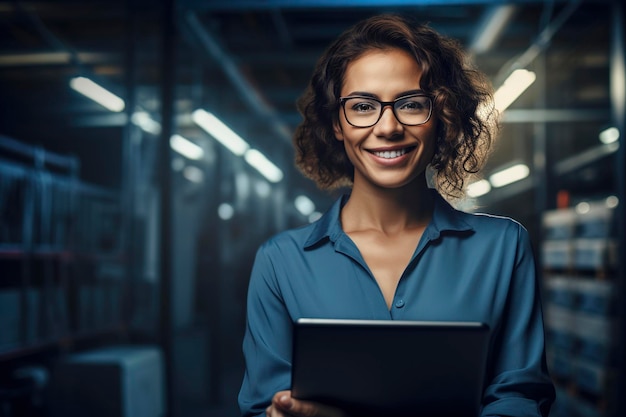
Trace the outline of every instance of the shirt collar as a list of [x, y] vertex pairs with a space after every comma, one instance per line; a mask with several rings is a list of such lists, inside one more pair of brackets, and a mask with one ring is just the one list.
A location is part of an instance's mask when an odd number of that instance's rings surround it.
[[[439, 238], [442, 232], [446, 231], [459, 232], [473, 231], [473, 227], [464, 220], [462, 213], [455, 209], [434, 190], [431, 190], [435, 201], [433, 217], [425, 232], [428, 238], [432, 240]], [[338, 198], [335, 202], [323, 216], [313, 224], [313, 228], [304, 244], [304, 248], [307, 249], [327, 239], [334, 243], [344, 233], [341, 227], [340, 216], [341, 210], [349, 198], [349, 194], [345, 194]]]
[[327, 238], [334, 243], [343, 232], [341, 227], [340, 216], [341, 210], [349, 198], [349, 194], [345, 194], [338, 198], [335, 202], [326, 212], [321, 218], [314, 223], [313, 228], [309, 236], [304, 245], [305, 249], [315, 245], [326, 238]]

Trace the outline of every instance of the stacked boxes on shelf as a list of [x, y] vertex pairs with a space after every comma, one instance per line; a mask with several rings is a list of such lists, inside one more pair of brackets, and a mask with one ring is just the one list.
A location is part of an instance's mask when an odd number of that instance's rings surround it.
[[3, 164], [1, 159], [0, 164], [4, 166], [0, 173], [0, 216], [0, 247], [4, 250], [15, 250], [24, 244], [28, 235], [28, 229], [30, 226], [26, 221], [28, 214], [32, 209], [29, 197], [32, 191], [32, 183], [29, 178], [27, 170], [15, 165]]
[[[25, 217], [29, 183], [25, 170], [12, 166], [0, 172], [0, 254], [15, 254], [23, 243], [26, 228]], [[13, 348], [19, 344], [22, 338], [21, 322], [25, 320], [23, 312], [20, 308], [22, 298], [20, 290], [13, 285], [19, 281], [19, 268], [14, 264], [12, 268], [2, 268], [0, 275], [0, 351]]]
[[124, 293], [123, 282], [117, 280], [107, 279], [99, 279], [86, 282], [82, 282], [79, 287], [78, 300], [78, 311], [77, 330], [82, 334], [87, 335], [95, 329], [111, 329], [120, 323], [123, 317], [122, 313], [123, 299]]
[[609, 415], [616, 393], [612, 391], [616, 374], [616, 317], [615, 282], [612, 278], [617, 263], [613, 212], [617, 202], [611, 196], [605, 200], [589, 203], [581, 203], [576, 207], [545, 212], [543, 219], [544, 240], [541, 249], [541, 261], [544, 273], [546, 296], [545, 304], [548, 362], [551, 373], [557, 384], [557, 401], [552, 412], [553, 417], [599, 417]]
[[[108, 332], [121, 324], [121, 308], [125, 285], [125, 260], [123, 254], [124, 234], [119, 193], [82, 182], [78, 176], [78, 162], [77, 158], [58, 155], [0, 135], [0, 356], [52, 343], [88, 333]], [[91, 291], [91, 296], [83, 300], [81, 295]], [[83, 314], [94, 319], [84, 323]]]
[[77, 291], [78, 313], [77, 328], [81, 334], [88, 334], [95, 329], [111, 329], [121, 322], [126, 270], [125, 265], [127, 261], [124, 257], [121, 250], [123, 243], [122, 239], [121, 210], [119, 202], [115, 200], [115, 196], [103, 190], [82, 186], [78, 201], [79, 210], [81, 214], [77, 220], [77, 228], [83, 232], [75, 238], [80, 254], [83, 278]]

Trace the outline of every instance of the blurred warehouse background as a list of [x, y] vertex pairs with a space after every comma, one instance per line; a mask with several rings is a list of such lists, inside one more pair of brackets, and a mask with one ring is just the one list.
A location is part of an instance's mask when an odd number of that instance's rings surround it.
[[624, 141], [626, 98], [624, 7], [621, 1], [369, 0], [79, 0], [31, 1], [0, 1], [0, 417], [9, 416], [236, 416], [236, 396], [243, 370], [240, 345], [245, 323], [245, 295], [250, 267], [258, 244], [279, 231], [315, 220], [336, 197], [320, 191], [294, 169], [290, 137], [300, 118], [294, 103], [304, 89], [317, 57], [338, 34], [360, 19], [382, 12], [408, 12], [462, 43], [497, 88], [505, 85], [519, 90], [500, 95], [499, 104], [505, 109], [505, 94], [516, 94], [502, 115], [503, 132], [481, 182], [472, 184], [466, 209], [508, 215], [523, 223], [530, 230], [541, 272], [549, 347], [549, 364], [559, 392], [552, 416], [626, 416], [625, 393], [625, 168]]

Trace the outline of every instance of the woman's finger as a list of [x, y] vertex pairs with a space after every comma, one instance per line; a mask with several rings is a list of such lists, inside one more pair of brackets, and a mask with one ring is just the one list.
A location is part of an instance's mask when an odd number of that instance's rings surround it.
[[297, 400], [291, 397], [291, 391], [283, 391], [276, 394], [273, 399], [272, 404], [273, 411], [278, 411], [282, 412], [281, 415], [297, 417], [345, 417], [345, 414], [339, 409], [314, 402]]

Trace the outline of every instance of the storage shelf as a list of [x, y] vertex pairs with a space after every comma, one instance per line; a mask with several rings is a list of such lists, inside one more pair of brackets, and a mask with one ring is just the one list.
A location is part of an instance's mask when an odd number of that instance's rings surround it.
[[618, 357], [620, 350], [618, 334], [619, 317], [617, 289], [619, 288], [618, 277], [617, 241], [614, 233], [615, 207], [607, 204], [607, 200], [589, 201], [585, 210], [576, 211], [572, 207], [544, 212], [542, 224], [541, 263], [543, 274], [545, 294], [544, 306], [548, 366], [557, 386], [557, 402], [551, 415], [560, 417], [571, 416], [574, 410], [581, 415], [600, 417], [610, 414], [619, 400], [615, 382], [620, 374]]
[[[82, 182], [79, 177], [79, 163], [76, 158], [54, 154], [0, 135], [0, 252], [0, 330], [0, 362], [4, 363], [12, 359], [70, 348], [77, 343], [121, 333], [125, 326], [125, 318], [121, 311], [124, 301], [128, 255], [125, 251], [125, 231], [121, 222], [123, 217], [120, 193]], [[19, 156], [11, 161], [12, 154]]]

